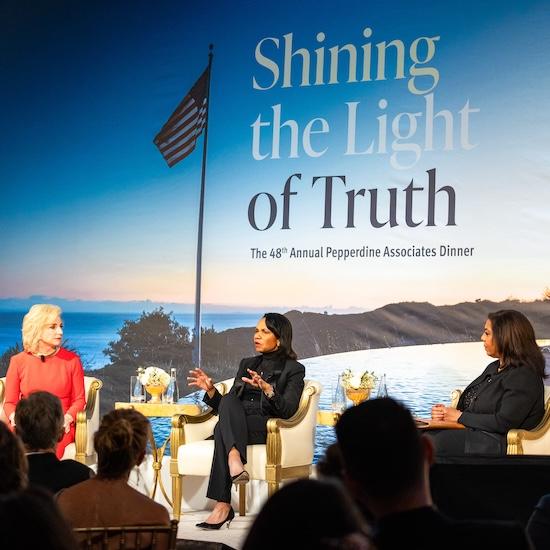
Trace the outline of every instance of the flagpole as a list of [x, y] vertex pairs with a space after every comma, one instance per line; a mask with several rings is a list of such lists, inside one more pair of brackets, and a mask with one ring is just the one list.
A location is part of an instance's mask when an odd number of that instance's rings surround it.
[[209, 54], [207, 84], [206, 88], [207, 92], [207, 100], [203, 144], [202, 168], [200, 194], [197, 243], [196, 274], [195, 313], [194, 336], [193, 361], [196, 366], [201, 368], [201, 289], [202, 267], [202, 252], [203, 230], [205, 184], [207, 153], [208, 123], [209, 117], [210, 95], [210, 80], [213, 55], [213, 44], [209, 44]]

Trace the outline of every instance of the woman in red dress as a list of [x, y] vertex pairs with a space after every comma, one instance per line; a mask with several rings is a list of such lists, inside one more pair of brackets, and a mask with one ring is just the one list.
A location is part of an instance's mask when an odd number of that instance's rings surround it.
[[63, 328], [61, 317], [61, 310], [58, 306], [46, 304], [35, 304], [24, 317], [22, 328], [23, 351], [11, 358], [6, 378], [6, 386], [4, 410], [12, 428], [14, 427], [15, 407], [20, 399], [37, 390], [47, 391], [57, 396], [61, 401], [64, 414], [64, 434], [56, 449], [57, 458], [62, 458], [67, 445], [75, 440], [75, 420], [78, 412], [84, 409], [85, 405], [84, 374], [81, 362], [77, 355], [61, 347]]

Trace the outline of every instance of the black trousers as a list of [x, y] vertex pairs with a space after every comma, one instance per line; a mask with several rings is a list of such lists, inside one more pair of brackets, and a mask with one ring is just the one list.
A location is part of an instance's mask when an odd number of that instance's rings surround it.
[[214, 453], [207, 493], [207, 497], [216, 501], [229, 503], [231, 499], [231, 489], [232, 483], [228, 463], [228, 453], [234, 447], [239, 451], [243, 464], [247, 463], [246, 452], [247, 444], [262, 444], [266, 442], [267, 434], [266, 426], [268, 417], [263, 415], [251, 414], [245, 408], [242, 402], [236, 394], [230, 393], [222, 397], [218, 411], [219, 420], [214, 429]]

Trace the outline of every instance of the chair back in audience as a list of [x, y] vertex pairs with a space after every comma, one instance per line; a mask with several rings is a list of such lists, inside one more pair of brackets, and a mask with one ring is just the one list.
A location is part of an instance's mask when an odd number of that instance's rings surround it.
[[170, 525], [150, 525], [109, 527], [73, 528], [80, 549], [103, 550], [129, 549], [152, 550], [176, 550], [176, 544], [178, 524], [178, 520], [171, 520]]

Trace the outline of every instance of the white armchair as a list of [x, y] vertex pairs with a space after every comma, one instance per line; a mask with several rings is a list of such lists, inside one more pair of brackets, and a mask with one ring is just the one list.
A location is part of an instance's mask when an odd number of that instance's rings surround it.
[[[86, 406], [84, 410], [77, 413], [76, 424], [75, 442], [68, 445], [64, 451], [63, 459], [71, 458], [79, 461], [85, 464], [92, 464], [96, 462], [96, 456], [93, 444], [93, 437], [99, 426], [99, 391], [103, 385], [101, 381], [94, 377], [85, 376], [84, 380], [86, 399]], [[3, 408], [5, 396], [5, 377], [0, 379], [0, 420], [7, 422]]]
[[[311, 474], [315, 441], [315, 433], [318, 404], [322, 386], [317, 381], [305, 380], [304, 388], [297, 412], [290, 419], [270, 418], [267, 423], [267, 440], [265, 444], [247, 446], [247, 463], [245, 467], [252, 480], [267, 481], [269, 497], [278, 489], [281, 481], [292, 478], [307, 477]], [[173, 513], [177, 520], [180, 516], [184, 476], [209, 476], [213, 457], [214, 441], [205, 439], [212, 435], [218, 417], [210, 411], [200, 416], [176, 415], [172, 418], [170, 471], [172, 478]], [[246, 485], [239, 485], [239, 515], [246, 515]], [[232, 385], [232, 378], [217, 385], [219, 392], [225, 394]]]
[[[545, 385], [544, 390], [545, 412], [541, 421], [533, 430], [515, 429], [509, 430], [507, 434], [507, 455], [550, 455], [550, 386]], [[460, 389], [455, 389], [451, 394], [451, 407], [456, 407], [462, 393]]]
[[0, 421], [7, 423], [9, 421], [8, 420], [4, 412], [4, 408], [3, 407], [4, 403], [5, 387], [5, 377], [1, 377], [3, 378], [0, 378]]

